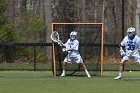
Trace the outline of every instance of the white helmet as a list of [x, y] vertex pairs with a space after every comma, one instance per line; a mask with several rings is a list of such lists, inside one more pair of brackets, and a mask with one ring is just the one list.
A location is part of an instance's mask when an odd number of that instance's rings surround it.
[[129, 29], [128, 27], [127, 33], [135, 33], [135, 28], [131, 27]]
[[70, 38], [71, 40], [75, 40], [77, 37], [77, 32], [73, 31], [70, 33]]
[[133, 39], [135, 36], [135, 32], [136, 32], [135, 28], [131, 27], [130, 28], [129, 27], [127, 31], [128, 37], [128, 38]]

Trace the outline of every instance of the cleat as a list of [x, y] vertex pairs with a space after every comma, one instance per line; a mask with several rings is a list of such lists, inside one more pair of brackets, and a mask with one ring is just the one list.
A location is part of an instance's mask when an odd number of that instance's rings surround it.
[[61, 77], [64, 77], [65, 75], [65, 73], [63, 73], [62, 72]]
[[91, 77], [89, 73], [87, 76], [87, 77]]
[[90, 77], [92, 76], [87, 76]]
[[116, 77], [113, 79], [117, 80], [122, 78], [122, 76], [120, 75]]

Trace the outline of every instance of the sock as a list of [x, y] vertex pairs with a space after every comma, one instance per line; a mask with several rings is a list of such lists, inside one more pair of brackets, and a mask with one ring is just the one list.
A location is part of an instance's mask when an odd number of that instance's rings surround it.
[[122, 74], [123, 73], [119, 73], [120, 77]]
[[89, 71], [88, 73], [87, 69], [85, 69], [86, 74], [89, 75]]
[[65, 73], [65, 71], [64, 69], [62, 73], [66, 74]]

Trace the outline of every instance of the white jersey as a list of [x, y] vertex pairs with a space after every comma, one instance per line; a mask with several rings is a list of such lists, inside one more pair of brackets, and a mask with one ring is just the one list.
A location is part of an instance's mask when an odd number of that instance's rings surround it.
[[121, 45], [125, 47], [126, 54], [123, 58], [124, 60], [128, 60], [129, 58], [133, 58], [134, 60], [134, 62], [140, 62], [140, 57], [138, 49], [140, 48], [140, 38], [137, 36], [135, 36], [133, 40], [131, 40], [127, 37], [129, 36], [125, 36], [125, 37], [121, 43]]
[[133, 40], [131, 40], [127, 37], [129, 36], [125, 36], [125, 37], [121, 43], [121, 46], [125, 46], [125, 50], [126, 52], [129, 51], [134, 51], [140, 48], [140, 38], [136, 35]]
[[79, 46], [79, 41], [77, 40], [72, 40], [68, 39], [68, 40], [65, 44], [65, 45], [67, 49], [72, 48], [73, 50], [69, 52], [69, 56], [72, 57], [78, 57], [76, 56], [80, 55], [78, 50]]

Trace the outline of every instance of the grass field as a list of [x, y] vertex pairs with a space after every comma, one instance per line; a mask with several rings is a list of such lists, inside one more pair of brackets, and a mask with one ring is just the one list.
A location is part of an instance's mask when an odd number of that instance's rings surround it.
[[124, 77], [120, 80], [114, 80], [114, 78], [117, 74], [117, 72], [109, 71], [111, 72], [105, 72], [103, 73], [103, 77], [95, 76], [91, 76], [93, 77], [89, 78], [85, 76], [75, 76], [57, 77], [55, 78], [53, 77], [51, 72], [43, 71], [4, 71], [0, 71], [0, 93], [138, 93], [140, 89], [140, 73], [139, 71], [135, 72], [133, 70], [130, 74], [130, 72], [125, 72], [123, 73]]

